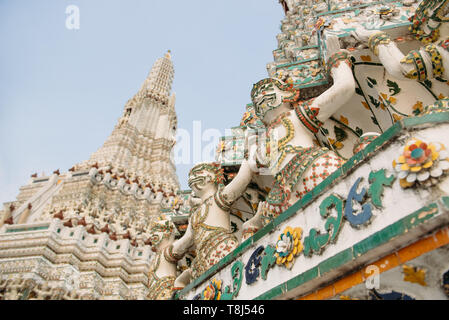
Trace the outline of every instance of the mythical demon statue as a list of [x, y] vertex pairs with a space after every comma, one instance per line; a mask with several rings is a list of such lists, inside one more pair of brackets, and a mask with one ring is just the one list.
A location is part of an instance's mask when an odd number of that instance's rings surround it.
[[[260, 203], [256, 216], [244, 224], [244, 233], [247, 238], [264, 225], [279, 215], [333, 172], [340, 167], [343, 161], [337, 154], [326, 148], [318, 147], [314, 141], [314, 135], [328, 118], [351, 98], [355, 90], [355, 86], [348, 52], [340, 49], [338, 38], [328, 36], [327, 49], [330, 53], [327, 65], [334, 82], [332, 86], [317, 97], [303, 101], [299, 100], [300, 92], [276, 79], [270, 78], [260, 81], [253, 87], [251, 95], [257, 116], [262, 120], [266, 127], [268, 137], [265, 150], [254, 152], [249, 151], [250, 157], [255, 153], [259, 166], [268, 166], [272, 169], [267, 172], [275, 176], [275, 181], [265, 201]], [[254, 150], [250, 144], [249, 149]]]
[[180, 276], [182, 284], [188, 282], [186, 274], [190, 272], [194, 279], [215, 264], [237, 247], [239, 243], [238, 239], [232, 234], [230, 226], [230, 208], [233, 202], [239, 198], [245, 190], [253, 174], [248, 163], [245, 161], [241, 166], [237, 175], [228, 185], [224, 186], [224, 179], [223, 170], [218, 163], [201, 163], [194, 166], [189, 173], [189, 185], [198, 198], [199, 205], [192, 210], [188, 226], [184, 236], [165, 249], [165, 255], [174, 260], [179, 260], [188, 249], [194, 246], [196, 255], [191, 268]]
[[175, 226], [171, 220], [163, 215], [161, 215], [152, 223], [151, 230], [151, 237], [150, 239], [152, 248], [156, 253], [152, 261], [149, 274], [149, 293], [147, 298], [153, 300], [166, 300], [171, 299], [174, 287], [174, 283], [177, 275], [177, 261], [165, 253], [164, 249], [170, 246], [175, 241]]

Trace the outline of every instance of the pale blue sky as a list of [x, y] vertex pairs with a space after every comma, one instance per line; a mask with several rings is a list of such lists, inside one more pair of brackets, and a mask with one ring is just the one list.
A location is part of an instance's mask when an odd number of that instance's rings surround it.
[[[176, 107], [179, 128], [191, 131], [193, 121], [201, 119], [203, 129], [214, 128], [224, 133], [225, 129], [238, 125], [246, 104], [250, 102], [250, 91], [253, 83], [267, 77], [266, 64], [272, 60], [272, 52], [276, 47], [276, 38], [283, 12], [278, 0], [171, 0], [0, 0], [0, 203], [14, 200], [21, 186], [27, 183], [32, 172], [49, 173], [59, 168], [61, 172], [86, 159], [103, 144], [121, 115], [124, 103], [137, 92], [155, 60], [170, 49], [175, 67], [173, 90], [177, 95]], [[80, 8], [80, 30], [69, 30], [65, 27], [66, 7], [73, 4]], [[187, 189], [186, 178], [191, 165], [178, 165], [177, 171], [182, 187]]]

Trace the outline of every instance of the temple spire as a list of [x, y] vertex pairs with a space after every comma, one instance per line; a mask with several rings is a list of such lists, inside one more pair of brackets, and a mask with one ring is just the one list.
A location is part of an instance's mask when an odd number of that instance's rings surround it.
[[149, 73], [147, 78], [142, 86], [141, 91], [143, 90], [145, 94], [150, 94], [161, 95], [167, 98], [170, 94], [174, 75], [174, 67], [171, 58], [170, 49], [164, 56], [164, 57], [157, 59]]
[[168, 50], [166, 54], [165, 55], [166, 58], [171, 60], [171, 50]]
[[108, 163], [115, 168], [120, 168], [134, 176], [138, 176], [155, 181], [164, 180], [175, 189], [179, 189], [179, 183], [175, 172], [175, 168], [170, 158], [170, 152], [173, 146], [177, 125], [177, 119], [174, 108], [175, 100], [171, 90], [174, 74], [174, 68], [171, 58], [171, 53], [169, 49], [162, 57], [156, 60], [138, 92], [125, 104], [124, 111], [112, 133], [102, 147], [92, 155], [86, 164], [90, 165], [97, 162], [100, 166]]

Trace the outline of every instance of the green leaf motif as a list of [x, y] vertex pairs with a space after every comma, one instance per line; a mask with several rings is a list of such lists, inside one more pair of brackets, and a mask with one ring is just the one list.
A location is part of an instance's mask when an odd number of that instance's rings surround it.
[[368, 192], [369, 197], [372, 199], [372, 203], [378, 208], [382, 208], [382, 197], [385, 186], [391, 187], [393, 182], [395, 179], [395, 175], [386, 176], [386, 169], [380, 169], [382, 170], [374, 171], [370, 172], [369, 176], [369, 180], [370, 186]]
[[369, 98], [371, 103], [376, 107], [374, 108], [378, 108], [380, 106], [380, 102], [376, 99], [374, 98], [370, 95], [368, 95]]
[[238, 231], [238, 229], [237, 224], [231, 221], [231, 232], [234, 233]]
[[309, 231], [309, 235], [304, 239], [304, 251], [303, 251], [305, 256], [311, 256], [314, 254], [319, 254], [329, 241], [330, 237], [329, 233], [322, 234], [319, 230], [313, 228]]
[[276, 251], [276, 247], [269, 245], [267, 245], [264, 250], [261, 263], [261, 275], [263, 280], [267, 280], [267, 276], [268, 270], [276, 264], [276, 256], [274, 255]]
[[370, 88], [373, 88], [376, 84], [377, 86], [377, 81], [375, 79], [368, 77], [367, 78], [367, 83]]
[[[330, 236], [329, 241], [335, 243], [336, 238], [341, 228], [343, 212], [343, 201], [337, 196], [333, 194], [324, 199], [320, 205], [320, 215], [324, 218], [328, 217], [325, 224], [325, 228]], [[330, 216], [330, 209], [334, 207], [337, 213], [337, 217]]]
[[420, 115], [421, 114], [421, 110], [418, 108], [415, 109], [411, 112], [416, 116]]
[[397, 94], [401, 91], [401, 89], [396, 82], [389, 80], [387, 80], [387, 85], [391, 94], [391, 96], [393, 96]]
[[423, 81], [424, 85], [430, 89], [432, 88], [432, 83], [431, 81], [426, 79], [426, 80]]
[[356, 87], [355, 92], [357, 94], [363, 96], [363, 91], [358, 87]]
[[348, 136], [344, 129], [340, 128], [336, 126], [334, 126], [334, 130], [337, 142], [338, 141], [344, 141]]

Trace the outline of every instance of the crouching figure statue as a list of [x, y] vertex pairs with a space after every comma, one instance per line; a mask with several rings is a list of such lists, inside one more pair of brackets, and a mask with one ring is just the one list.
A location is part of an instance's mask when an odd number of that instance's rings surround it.
[[268, 195], [266, 201], [260, 202], [256, 215], [251, 219], [243, 224], [243, 230], [244, 238], [251, 236], [259, 229], [275, 218], [322, 181], [342, 165], [343, 159], [334, 152], [326, 148], [320, 147], [314, 142], [315, 135], [326, 120], [349, 100], [355, 92], [355, 81], [353, 77], [348, 51], [340, 50], [339, 40], [335, 37], [328, 37], [327, 46], [329, 57], [327, 64], [328, 71], [333, 79], [333, 85], [321, 94], [311, 99], [302, 100], [300, 91], [274, 78], [263, 79], [254, 85], [251, 94], [252, 99], [256, 114], [265, 123], [267, 139], [265, 144], [255, 143], [249, 139], [249, 157], [254, 157], [259, 167], [269, 168], [267, 173], [274, 176], [274, 182]]
[[174, 288], [174, 284], [177, 274], [177, 261], [166, 255], [164, 250], [174, 242], [175, 238], [175, 227], [171, 219], [162, 215], [152, 222], [151, 229], [151, 238], [150, 238], [152, 250], [156, 252], [151, 263], [149, 274], [149, 294], [147, 295], [147, 299], [154, 300], [168, 300], [172, 298]]
[[180, 275], [179, 282], [188, 283], [190, 276], [196, 278], [207, 270], [236, 248], [239, 243], [237, 238], [231, 233], [230, 214], [230, 208], [234, 201], [238, 199], [245, 190], [251, 179], [253, 174], [247, 161], [244, 161], [241, 166], [237, 175], [228, 185], [224, 186], [224, 177], [223, 170], [219, 164], [215, 163], [201, 163], [194, 166], [189, 173], [188, 183], [194, 193], [200, 200], [200, 205], [193, 210], [189, 219], [189, 224], [183, 237], [176, 241], [170, 246], [165, 249], [166, 255], [172, 257], [173, 260], [180, 259], [193, 245], [196, 255], [195, 259], [192, 262], [191, 268]]

